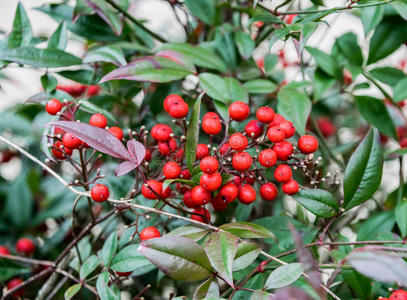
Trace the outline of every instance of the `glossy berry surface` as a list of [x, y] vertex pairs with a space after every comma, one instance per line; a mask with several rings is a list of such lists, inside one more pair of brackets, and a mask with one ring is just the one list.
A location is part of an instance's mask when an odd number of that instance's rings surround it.
[[397, 290], [393, 292], [392, 293], [389, 298], [391, 300], [407, 300], [407, 291], [403, 290]]
[[66, 155], [69, 156], [72, 154], [72, 149], [70, 148], [64, 147], [62, 143], [60, 141], [56, 141], [53, 145], [51, 151], [53, 155], [56, 159], [62, 160], [66, 158]]
[[234, 101], [229, 107], [229, 115], [232, 120], [238, 121], [242, 121], [246, 119], [249, 116], [250, 110], [249, 106], [245, 103], [241, 101]]
[[98, 184], [94, 186], [93, 186], [91, 190], [91, 198], [96, 202], [103, 202], [107, 200], [109, 196], [109, 190], [106, 185]]
[[209, 149], [207, 145], [205, 144], [199, 144], [197, 145], [196, 154], [196, 159], [201, 159], [207, 156], [209, 156]]
[[229, 203], [234, 201], [238, 196], [238, 186], [231, 182], [230, 182], [226, 184], [220, 189], [219, 195], [220, 195]]
[[276, 113], [274, 116], [273, 120], [272, 121], [269, 125], [270, 125], [270, 127], [279, 125], [281, 122], [285, 121], [285, 118], [279, 114]]
[[189, 208], [197, 208], [201, 205], [197, 205], [192, 199], [192, 192], [193, 191], [189, 190], [184, 193], [183, 200], [184, 205]]
[[161, 235], [158, 229], [152, 226], [151, 226], [143, 229], [140, 233], [140, 240], [143, 241], [149, 240], [151, 239], [160, 237]]
[[65, 148], [66, 147], [71, 149], [75, 149], [79, 147], [82, 143], [83, 142], [74, 135], [70, 133], [65, 133], [63, 137], [62, 142]]
[[289, 138], [293, 136], [294, 136], [295, 132], [295, 128], [293, 124], [289, 121], [285, 121], [287, 120], [283, 121], [278, 125], [280, 129], [284, 132], [285, 136], [285, 138]]
[[190, 179], [192, 176], [188, 169], [184, 169], [186, 170], [182, 170], [180, 176], [180, 178], [185, 179]]
[[166, 178], [167, 179], [174, 179], [179, 177], [181, 173], [181, 168], [178, 163], [177, 163], [173, 161], [170, 161], [166, 163], [163, 168], [163, 174]]
[[142, 187], [142, 194], [145, 198], [150, 199], [158, 199], [162, 192], [162, 184], [159, 182], [155, 180], [148, 180]]
[[293, 195], [297, 193], [298, 193], [299, 189], [299, 185], [298, 184], [294, 179], [290, 179], [290, 180], [282, 184], [282, 189], [284, 193], [289, 195]]
[[230, 153], [231, 148], [228, 142], [225, 142], [224, 144], [220, 146], [219, 151], [221, 155], [224, 155], [228, 153], [229, 151]]
[[105, 116], [103, 114], [97, 113], [98, 114], [93, 114], [90, 119], [89, 122], [90, 125], [95, 126], [101, 128], [105, 128], [107, 125], [107, 120]]
[[275, 151], [271, 149], [264, 149], [266, 150], [262, 150], [259, 154], [259, 163], [263, 166], [267, 168], [271, 167], [275, 165], [277, 161], [277, 155]]
[[229, 144], [232, 149], [238, 151], [242, 151], [246, 149], [248, 144], [248, 141], [246, 137], [241, 133], [233, 133], [229, 138]]
[[22, 253], [26, 255], [30, 255], [34, 253], [35, 249], [35, 245], [33, 241], [31, 239], [27, 238], [19, 238], [21, 239], [17, 240], [15, 247], [17, 252]]
[[184, 101], [182, 97], [178, 95], [174, 94], [171, 94], [166, 97], [164, 101], [164, 110], [168, 112], [169, 112], [171, 105], [178, 101], [179, 102]]
[[244, 171], [248, 170], [251, 167], [252, 163], [252, 159], [251, 155], [246, 152], [242, 151], [244, 152], [238, 152], [233, 155], [232, 160], [232, 165], [235, 170], [240, 171]]
[[205, 188], [200, 185], [196, 186], [191, 190], [191, 196], [192, 200], [195, 204], [200, 206], [210, 202], [211, 200], [211, 193], [205, 189]]
[[277, 197], [278, 193], [278, 189], [276, 185], [272, 183], [264, 183], [260, 188], [260, 194], [263, 200], [267, 201], [271, 201], [275, 199]]
[[318, 148], [318, 143], [317, 139], [313, 136], [309, 135], [304, 135], [300, 137], [298, 141], [298, 149], [304, 154], [309, 154], [315, 152]]
[[293, 152], [293, 147], [291, 143], [287, 141], [281, 141], [283, 142], [276, 143], [273, 149], [276, 153], [279, 160], [285, 161], [289, 159]]
[[194, 210], [193, 211], [194, 214], [191, 214], [191, 219], [197, 221], [204, 223], [209, 223], [211, 218], [211, 216], [208, 210], [202, 207], [201, 207]]
[[275, 170], [274, 176], [277, 181], [282, 183], [286, 182], [290, 180], [292, 176], [292, 171], [290, 167], [288, 165], [282, 164], [283, 165], [279, 165]]
[[212, 192], [218, 190], [216, 189], [220, 188], [222, 182], [222, 178], [220, 174], [217, 172], [215, 172], [210, 174], [206, 174], [204, 173], [200, 178], [200, 185], [205, 189], [208, 191]]
[[4, 246], [0, 246], [0, 254], [7, 255], [11, 254], [10, 253], [10, 252], [8, 248]]
[[256, 199], [256, 192], [254, 188], [251, 185], [247, 184], [246, 184], [239, 187], [238, 196], [239, 201], [244, 204], [249, 204], [255, 201]]
[[215, 135], [219, 134], [222, 129], [222, 125], [219, 119], [209, 118], [208, 118], [202, 120], [202, 128], [206, 134], [211, 135]]
[[46, 103], [46, 107], [45, 108], [48, 114], [52, 115], [56, 115], [57, 113], [61, 111], [62, 107], [62, 103], [59, 100], [55, 99], [51, 99]]
[[122, 129], [118, 127], [112, 127], [108, 129], [108, 133], [109, 132], [114, 135], [117, 139], [122, 140], [122, 139], [124, 135]]
[[221, 195], [217, 195], [212, 199], [211, 204], [214, 209], [215, 210], [219, 212], [226, 210], [228, 203]]
[[[13, 278], [15, 279], [11, 279], [7, 284], [7, 290], [11, 290], [20, 285], [23, 283], [23, 282], [24, 281], [19, 278]], [[14, 295], [12, 296], [17, 297], [21, 297], [24, 293], [24, 288], [22, 288], [12, 294]]]
[[272, 108], [265, 106], [267, 107], [262, 107], [257, 110], [256, 114], [257, 120], [263, 123], [270, 123], [273, 121], [275, 114], [274, 110]]
[[151, 130], [151, 135], [153, 138], [154, 139], [161, 142], [168, 142], [170, 139], [173, 132], [171, 128], [167, 125], [163, 124], [156, 124]]
[[187, 116], [188, 115], [188, 111], [189, 109], [187, 103], [182, 100], [183, 101], [177, 100], [170, 105], [168, 112], [172, 118], [183, 118]]
[[209, 156], [207, 156], [202, 159], [200, 163], [200, 168], [202, 172], [209, 174], [211, 174], [218, 170], [219, 166], [219, 162], [218, 161], [215, 157]]
[[283, 130], [278, 126], [273, 126], [275, 127], [270, 127], [267, 132], [267, 136], [270, 141], [274, 143], [280, 142], [284, 140], [285, 138], [285, 134]]
[[258, 121], [254, 120], [252, 120], [248, 122], [245, 127], [245, 131], [248, 137], [252, 138], [256, 138], [260, 137], [263, 133], [264, 129], [263, 124]]

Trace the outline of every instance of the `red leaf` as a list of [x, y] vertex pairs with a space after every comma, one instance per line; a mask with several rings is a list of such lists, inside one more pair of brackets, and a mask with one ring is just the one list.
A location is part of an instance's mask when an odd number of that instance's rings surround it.
[[119, 177], [128, 173], [134, 169], [138, 167], [139, 164], [138, 164], [133, 161], [124, 161], [116, 167], [115, 172], [115, 176]]
[[118, 158], [125, 160], [132, 160], [132, 157], [122, 143], [113, 135], [107, 131], [103, 129], [83, 123], [71, 121], [53, 121], [45, 126], [55, 126], [67, 131], [73, 134], [91, 147], [98, 151], [109, 155]]
[[130, 154], [135, 162], [136, 162], [137, 166], [139, 166], [143, 160], [145, 156], [146, 152], [145, 148], [143, 144], [133, 139], [127, 142], [127, 147]]

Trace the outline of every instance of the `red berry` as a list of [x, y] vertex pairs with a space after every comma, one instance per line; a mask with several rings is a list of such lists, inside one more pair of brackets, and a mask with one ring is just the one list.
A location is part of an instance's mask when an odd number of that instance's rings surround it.
[[271, 142], [275, 143], [283, 141], [285, 138], [285, 134], [283, 130], [278, 126], [272, 126], [274, 127], [270, 127], [267, 132], [267, 136]]
[[159, 182], [155, 180], [148, 180], [142, 187], [142, 194], [145, 198], [150, 199], [158, 199], [162, 192], [162, 183]]
[[298, 193], [299, 189], [299, 185], [298, 184], [294, 179], [291, 179], [285, 183], [282, 184], [282, 189], [284, 193], [290, 195], [294, 195], [294, 194]]
[[[197, 221], [204, 223], [209, 223], [211, 217], [209, 211], [203, 207], [199, 207], [201, 208], [194, 209], [193, 212], [194, 214], [191, 215], [191, 219]], [[199, 215], [196, 215], [197, 214]]]
[[279, 114], [275, 114], [273, 120], [269, 125], [270, 127], [279, 125], [281, 122], [285, 121], [285, 118], [283, 117]]
[[90, 125], [95, 126], [101, 128], [105, 128], [107, 125], [107, 120], [105, 116], [103, 114], [97, 113], [98, 114], [93, 114], [90, 119], [89, 122]]
[[0, 254], [5, 255], [10, 255], [10, 252], [8, 248], [4, 246], [0, 246]]
[[259, 155], [259, 163], [263, 166], [268, 168], [274, 165], [276, 165], [275, 164], [277, 160], [277, 155], [275, 151], [271, 149], [264, 149], [266, 150], [262, 150]]
[[207, 156], [209, 156], [209, 149], [207, 145], [205, 144], [199, 144], [197, 145], [196, 154], [196, 159], [201, 159]]
[[224, 155], [229, 152], [231, 148], [228, 142], [225, 143], [221, 146], [220, 147], [219, 151], [221, 155]]
[[168, 112], [173, 103], [177, 101], [184, 101], [182, 97], [178, 95], [175, 94], [171, 94], [166, 97], [164, 101], [164, 109]]
[[171, 151], [176, 151], [178, 149], [178, 145], [176, 139], [174, 138], [170, 138], [170, 140], [168, 142], [169, 147]]
[[66, 158], [65, 155], [70, 156], [72, 153], [72, 149], [70, 148], [64, 147], [62, 143], [60, 141], [56, 141], [53, 145], [52, 149], [51, 150], [52, 153], [55, 158], [58, 159], [62, 160]]
[[229, 115], [232, 120], [238, 121], [242, 121], [246, 119], [249, 115], [250, 111], [249, 106], [245, 103], [241, 101], [234, 101], [229, 107]]
[[109, 132], [114, 135], [117, 139], [122, 140], [122, 139], [124, 135], [122, 129], [118, 127], [112, 127], [108, 129], [108, 133]]
[[298, 148], [301, 152], [305, 154], [309, 154], [315, 152], [318, 148], [318, 142], [316, 138], [314, 136], [310, 135], [303, 135], [305, 136], [301, 136], [298, 141]]
[[282, 183], [287, 182], [292, 178], [292, 171], [290, 167], [287, 165], [283, 164], [279, 166], [278, 166], [275, 171], [274, 176], [277, 181]]
[[152, 151], [150, 149], [146, 149], [146, 151], [144, 159], [145, 160], [148, 162], [150, 162], [152, 157]]
[[17, 240], [15, 247], [17, 252], [23, 253], [26, 255], [31, 255], [35, 250], [35, 245], [33, 241], [31, 239], [27, 238], [19, 238], [21, 239]]
[[248, 144], [248, 141], [246, 137], [241, 133], [233, 133], [229, 138], [229, 144], [232, 149], [237, 151], [241, 151], [245, 150]]
[[132, 274], [132, 271], [126, 272], [120, 272], [116, 271], [116, 272], [119, 276], [126, 277]]
[[168, 143], [166, 142], [158, 142], [158, 149], [160, 153], [164, 156], [166, 156], [170, 153], [170, 149]]
[[238, 187], [233, 183], [229, 182], [222, 187], [219, 193], [228, 203], [231, 202], [232, 202], [237, 198], [238, 194]]
[[393, 294], [391, 294], [389, 299], [392, 300], [407, 300], [407, 291], [401, 290], [397, 290], [393, 292], [391, 293]]
[[289, 138], [293, 136], [295, 133], [295, 128], [292, 122], [288, 121], [284, 120], [286, 121], [282, 121], [279, 125], [280, 129], [282, 129], [285, 135], [285, 138]]
[[273, 148], [273, 149], [276, 153], [279, 160], [284, 160], [282, 161], [288, 160], [290, 155], [292, 155], [293, 151], [293, 147], [291, 143], [287, 141], [281, 141], [283, 142], [276, 143]]
[[253, 172], [249, 172], [249, 174], [244, 177], [245, 182], [248, 184], [253, 185], [255, 182], [255, 174]]
[[88, 87], [87, 96], [90, 97], [95, 96], [99, 94], [100, 88], [100, 86], [96, 85], [91, 85]]
[[104, 185], [98, 184], [91, 188], [91, 198], [96, 202], [103, 202], [107, 200], [109, 196], [109, 189]]
[[203, 205], [210, 202], [211, 200], [211, 193], [208, 191], [203, 187], [199, 185], [197, 186], [195, 186], [191, 191], [191, 197], [193, 202], [197, 205]]
[[185, 101], [175, 100], [169, 108], [168, 112], [172, 118], [182, 118], [187, 116], [189, 108], [188, 107], [187, 103], [183, 102]]
[[245, 127], [245, 131], [248, 137], [255, 138], [257, 138], [263, 134], [263, 124], [259, 122], [256, 120], [250, 120]]
[[252, 163], [252, 158], [249, 153], [242, 151], [244, 152], [238, 152], [233, 155], [232, 161], [232, 165], [235, 170], [240, 171], [245, 171], [249, 169], [251, 167]]
[[200, 163], [200, 168], [202, 172], [209, 174], [213, 173], [218, 170], [219, 166], [219, 164], [218, 160], [214, 157], [210, 156], [207, 156], [202, 159]]
[[218, 195], [213, 198], [211, 203], [214, 210], [218, 211], [222, 211], [226, 210], [228, 203], [222, 196], [218, 194]]
[[179, 177], [181, 173], [181, 168], [177, 163], [173, 161], [170, 161], [166, 163], [163, 168], [163, 173], [166, 179], [174, 179]]
[[246, 184], [239, 187], [238, 198], [239, 196], [239, 201], [244, 204], [249, 204], [255, 201], [256, 199], [256, 192], [254, 188], [250, 185], [248, 184]]
[[185, 206], [189, 208], [196, 208], [200, 206], [200, 205], [195, 204], [192, 199], [192, 192], [193, 191], [189, 190], [187, 191], [186, 191], [183, 197], [183, 201]]
[[215, 172], [211, 174], [205, 174], [201, 175], [200, 180], [200, 185], [208, 191], [212, 192], [216, 190], [221, 187], [222, 182], [222, 178], [220, 174], [217, 172]]
[[168, 125], [162, 124], [156, 124], [151, 130], [151, 135], [153, 138], [154, 139], [158, 141], [165, 142], [169, 141], [171, 137], [170, 135], [172, 134], [172, 130]]
[[159, 238], [161, 235], [157, 228], [151, 226], [143, 229], [140, 233], [140, 240], [143, 241], [155, 238]]
[[[11, 280], [7, 283], [7, 290], [11, 290], [18, 286], [22, 284], [24, 282], [19, 278], [15, 278]], [[17, 291], [13, 293], [13, 296], [17, 298], [22, 296], [24, 292], [24, 288], [22, 288]]]
[[260, 188], [260, 194], [263, 200], [267, 201], [271, 201], [275, 199], [276, 198], [278, 194], [278, 190], [275, 184], [271, 183], [264, 183]]
[[163, 182], [159, 182], [161, 186], [161, 195], [160, 193], [161, 198], [166, 199], [171, 195], [171, 190], [169, 186], [168, 185], [164, 191], [163, 186], [164, 186]]
[[48, 114], [52, 115], [56, 115], [57, 113], [61, 111], [62, 107], [62, 105], [60, 101], [56, 99], [51, 99], [46, 103], [46, 107], [45, 108]]
[[242, 183], [242, 181], [241, 177], [237, 176], [236, 175], [232, 181], [238, 188]]
[[190, 179], [192, 177], [191, 174], [188, 169], [184, 169], [186, 170], [182, 170], [180, 176], [180, 178], [185, 179]]
[[62, 142], [65, 148], [66, 147], [71, 149], [75, 149], [79, 147], [82, 143], [82, 141], [72, 134], [71, 133], [67, 133], [63, 135]]
[[205, 114], [203, 118], [204, 119], [209, 119], [220, 120], [220, 116], [217, 113], [213, 112], [209, 112]]
[[270, 123], [273, 121], [275, 114], [274, 110], [272, 108], [265, 106], [266, 107], [262, 107], [257, 110], [256, 116], [259, 121], [263, 123]]
[[222, 127], [221, 123], [219, 119], [207, 118], [206, 119], [204, 118], [202, 122], [202, 128], [206, 134], [211, 135], [216, 135], [221, 131]]
[[335, 126], [329, 118], [325, 117], [321, 117], [317, 119], [317, 125], [324, 137], [329, 137], [335, 134], [337, 130], [336, 126]]

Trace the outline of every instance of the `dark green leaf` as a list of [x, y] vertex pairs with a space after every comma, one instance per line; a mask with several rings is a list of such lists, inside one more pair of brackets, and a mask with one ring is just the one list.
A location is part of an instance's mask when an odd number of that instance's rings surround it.
[[241, 84], [236, 78], [232, 77], [227, 77], [224, 79], [228, 92], [229, 98], [233, 101], [239, 100], [240, 101], [247, 102], [248, 100], [248, 92], [246, 89], [246, 87]]
[[191, 281], [197, 281], [211, 276], [212, 268], [203, 248], [195, 242], [188, 238], [177, 236], [164, 236], [164, 237], [152, 239], [142, 242], [138, 250], [163, 272], [174, 280]]
[[395, 219], [398, 227], [401, 233], [402, 238], [406, 237], [407, 233], [407, 202], [406, 200], [402, 200], [397, 206], [395, 209]]
[[116, 65], [121, 66], [126, 65], [126, 61], [124, 57], [124, 55], [122, 51], [119, 47], [111, 45], [107, 46], [103, 46], [95, 49], [91, 49], [85, 56], [83, 60], [84, 63], [105, 62], [116, 64]]
[[108, 285], [109, 281], [109, 274], [106, 270], [98, 276], [96, 283], [96, 288], [99, 296], [101, 300], [119, 300], [120, 298], [121, 297], [116, 296], [114, 292], [110, 289]]
[[183, 236], [191, 239], [195, 241], [197, 241], [201, 239], [205, 236], [206, 236], [209, 231], [208, 229], [205, 229], [198, 227], [190, 225], [185, 225], [187, 226], [182, 226], [178, 227], [167, 234], [167, 236]]
[[69, 300], [73, 298], [80, 290], [82, 286], [81, 284], [74, 284], [65, 291], [64, 296], [65, 300]]
[[245, 59], [247, 59], [251, 57], [253, 52], [255, 48], [255, 42], [251, 39], [250, 35], [244, 32], [240, 31], [236, 33], [235, 38], [236, 45], [241, 56]]
[[355, 104], [358, 110], [363, 117], [371, 124], [376, 127], [379, 131], [387, 136], [397, 140], [397, 135], [395, 126], [392, 118], [388, 112], [386, 107], [382, 100], [367, 96], [355, 96], [354, 98]]
[[8, 38], [8, 48], [14, 48], [24, 46], [28, 46], [32, 38], [32, 30], [30, 22], [23, 5], [20, 1], [17, 6], [14, 18], [12, 31]]
[[191, 173], [192, 171], [195, 160], [196, 152], [199, 136], [199, 124], [200, 112], [201, 100], [204, 94], [203, 91], [198, 97], [195, 103], [190, 116], [189, 125], [186, 138], [185, 152], [185, 156], [188, 168]]
[[236, 271], [244, 269], [250, 265], [258, 256], [261, 250], [259, 246], [258, 245], [254, 243], [242, 242], [243, 243], [239, 243], [238, 247], [233, 263], [233, 271]]
[[92, 8], [112, 29], [117, 35], [121, 34], [123, 28], [123, 24], [122, 15], [117, 13], [117, 11], [103, 0], [86, 0], [86, 4]]
[[379, 188], [381, 180], [383, 167], [383, 160], [379, 134], [376, 129], [371, 129], [357, 148], [352, 155], [345, 170], [344, 181], [344, 205], [347, 210], [358, 205], [369, 199], [378, 188]]
[[42, 76], [41, 76], [40, 80], [43, 88], [45, 91], [49, 92], [53, 91], [56, 87], [58, 83], [57, 79], [49, 74], [50, 73], [47, 73]]
[[209, 73], [201, 73], [199, 76], [199, 82], [202, 89], [205, 90], [208, 95], [209, 96], [215, 99], [226, 103], [230, 101], [228, 90], [225, 80], [221, 77], [215, 74]]
[[192, 14], [201, 20], [205, 23], [209, 25], [213, 25], [215, 18], [215, 14], [216, 0], [185, 0], [185, 4]]
[[30, 47], [19, 47], [21, 48], [8, 49], [4, 49], [0, 50], [0, 60], [4, 60], [21, 64], [29, 65], [34, 67], [43, 68], [50, 68], [63, 67], [75, 65], [79, 65], [82, 63], [81, 59], [73, 55], [58, 49], [41, 49]]
[[232, 269], [233, 261], [237, 251], [238, 247], [238, 238], [235, 236], [227, 232], [219, 232], [212, 232], [205, 240], [204, 248], [210, 262], [212, 266], [218, 273], [229, 285], [233, 285], [233, 280]]
[[394, 211], [386, 211], [373, 215], [369, 216], [369, 217], [359, 228], [357, 236], [357, 240], [360, 241], [376, 240], [380, 240], [379, 235], [385, 233], [390, 232], [395, 224]]
[[308, 47], [306, 47], [306, 50], [312, 55], [316, 62], [319, 68], [321, 69], [328, 74], [339, 79], [343, 78], [342, 77], [342, 73], [341, 69], [339, 65], [334, 59], [333, 57], [327, 54], [316, 48]]
[[285, 24], [281, 19], [274, 15], [270, 13], [260, 13], [262, 14], [257, 14], [250, 19], [248, 23], [248, 25], [250, 25], [256, 22], [260, 21], [265, 23], [266, 24]]
[[244, 83], [244, 85], [247, 90], [250, 94], [268, 94], [273, 92], [277, 90], [277, 85], [271, 81], [266, 79], [254, 79]]
[[223, 224], [220, 228], [242, 238], [271, 238], [275, 239], [275, 237], [273, 233], [269, 230], [262, 226], [253, 223], [245, 222], [233, 222], [235, 223], [231, 223]]
[[220, 296], [219, 287], [215, 278], [214, 277], [210, 277], [210, 278], [202, 283], [196, 290], [193, 296], [193, 300], [208, 299], [220, 299]]
[[323, 72], [320, 68], [316, 68], [314, 75], [314, 96], [313, 96], [315, 100], [319, 100], [323, 97], [325, 92], [334, 86], [337, 81], [336, 79], [330, 76], [327, 76], [325, 72]]
[[102, 249], [101, 250], [101, 257], [103, 262], [105, 266], [109, 266], [115, 253], [117, 249], [117, 233], [115, 230], [109, 237], [104, 244]]
[[93, 72], [88, 70], [65, 70], [67, 71], [62, 71], [58, 72], [58, 74], [66, 78], [74, 81], [79, 83], [86, 84], [94, 84], [94, 82], [91, 82], [93, 76], [92, 75]]
[[393, 87], [393, 100], [397, 102], [405, 100], [407, 97], [407, 78], [405, 78], [401, 80]]
[[390, 67], [379, 67], [370, 71], [370, 74], [374, 77], [382, 82], [387, 84], [391, 86], [395, 86], [399, 81], [405, 78], [406, 78], [406, 74], [402, 71], [399, 69], [394, 68]]
[[284, 287], [289, 285], [295, 282], [301, 275], [304, 271], [302, 264], [298, 263], [292, 263], [285, 265], [281, 266], [274, 270], [269, 276], [267, 280], [265, 285], [265, 289], [275, 289]]
[[32, 194], [26, 180], [26, 176], [17, 176], [14, 182], [11, 183], [7, 190], [7, 196], [5, 210], [6, 208], [6, 213], [14, 225], [18, 227], [22, 227], [30, 222], [32, 213], [33, 203]]
[[151, 264], [143, 255], [138, 252], [139, 245], [133, 244], [135, 245], [130, 245], [120, 250], [114, 257], [111, 264], [111, 268], [116, 271], [121, 272], [127, 272], [135, 270], [137, 268], [143, 267]]
[[350, 32], [343, 35], [337, 39], [337, 43], [341, 51], [346, 58], [349, 62], [359, 66], [363, 66], [363, 57], [361, 49], [357, 41], [357, 37], [354, 33]]
[[100, 262], [99, 258], [95, 255], [92, 255], [84, 262], [80, 270], [80, 279], [82, 280], [86, 278], [89, 275], [99, 266]]
[[49, 39], [48, 43], [47, 48], [52, 49], [57, 49], [64, 50], [66, 47], [68, 40], [67, 23], [64, 21], [60, 23], [58, 27], [54, 32]]
[[380, 23], [383, 17], [383, 14], [384, 10], [382, 5], [377, 6], [361, 8], [361, 18], [364, 30], [366, 35]]
[[269, 76], [273, 74], [274, 67], [275, 67], [278, 62], [278, 56], [273, 54], [268, 53], [264, 58], [264, 70], [266, 75]]
[[295, 200], [317, 216], [324, 218], [332, 217], [338, 213], [339, 207], [338, 203], [331, 193], [327, 191], [319, 189], [302, 189], [299, 193], [295, 195]]

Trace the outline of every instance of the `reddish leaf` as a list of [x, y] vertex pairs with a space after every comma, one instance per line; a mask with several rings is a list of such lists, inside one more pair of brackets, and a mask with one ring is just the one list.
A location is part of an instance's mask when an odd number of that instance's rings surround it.
[[170, 50], [162, 50], [158, 52], [157, 52], [155, 56], [158, 56], [167, 58], [172, 60], [187, 67], [193, 72], [196, 72], [195, 66], [194, 65], [191, 59], [190, 59], [181, 53], [176, 51]]
[[314, 299], [312, 298], [302, 290], [298, 288], [290, 287], [278, 290], [275, 294], [273, 298], [273, 300], [285, 300], [289, 299], [304, 300], [310, 300]]
[[86, 143], [91, 147], [98, 151], [109, 155], [118, 158], [125, 160], [130, 160], [132, 159], [129, 153], [122, 143], [113, 135], [107, 131], [103, 129], [83, 123], [71, 121], [53, 121], [45, 126], [55, 126], [67, 131], [73, 134]]
[[99, 0], [97, 1], [85, 0], [86, 4], [93, 9], [96, 13], [101, 18], [108, 24], [115, 33], [116, 35], [120, 35], [122, 31], [123, 27], [123, 23], [122, 16], [119, 14], [110, 10], [110, 7], [104, 2]]
[[118, 176], [122, 176], [128, 173], [139, 166], [139, 164], [138, 164], [133, 161], [124, 161], [116, 167], [115, 172], [115, 176], [120, 177]]
[[127, 147], [130, 154], [134, 161], [135, 161], [136, 167], [140, 165], [143, 160], [145, 156], [146, 151], [144, 145], [141, 143], [133, 139], [127, 142]]

